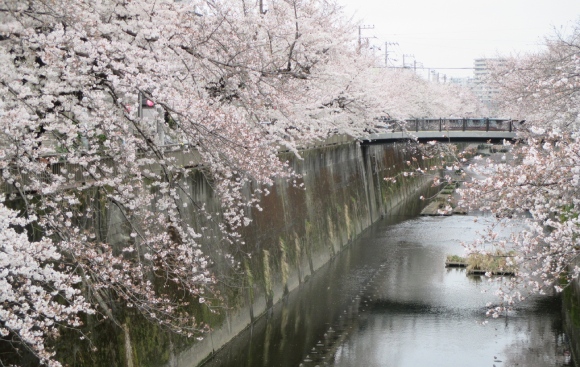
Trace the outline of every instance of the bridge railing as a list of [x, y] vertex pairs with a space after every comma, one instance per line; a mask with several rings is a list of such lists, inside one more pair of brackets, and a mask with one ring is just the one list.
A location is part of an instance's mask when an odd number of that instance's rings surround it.
[[420, 120], [416, 121], [415, 126], [415, 130], [424, 131], [435, 131], [440, 130], [441, 124], [440, 125], [440, 120], [432, 120], [422, 119], [424, 120]]
[[[508, 119], [486, 118], [442, 118], [438, 119], [412, 119], [406, 120], [407, 126], [407, 130], [416, 132], [423, 131], [495, 131], [514, 132], [518, 130], [520, 126], [524, 121]], [[401, 127], [397, 127], [393, 131], [402, 131]]]

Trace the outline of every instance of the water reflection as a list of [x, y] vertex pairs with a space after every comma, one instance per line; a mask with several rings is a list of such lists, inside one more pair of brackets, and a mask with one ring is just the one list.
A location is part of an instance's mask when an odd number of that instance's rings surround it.
[[561, 327], [559, 299], [553, 298], [537, 298], [531, 300], [506, 318], [492, 319], [484, 326], [485, 303], [493, 300], [492, 287], [485, 277], [470, 277], [461, 269], [445, 269], [443, 265], [447, 254], [462, 254], [461, 242], [473, 240], [475, 231], [484, 229], [484, 217], [475, 222], [472, 216], [420, 217], [393, 224], [386, 221], [369, 230], [359, 242], [341, 254], [304, 285], [299, 295], [294, 292], [270, 314], [209, 362], [207, 366], [397, 366], [503, 366], [570, 366], [567, 343]]

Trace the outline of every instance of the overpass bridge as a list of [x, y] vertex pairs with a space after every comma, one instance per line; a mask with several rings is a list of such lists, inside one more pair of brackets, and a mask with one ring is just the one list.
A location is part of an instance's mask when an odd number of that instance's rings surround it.
[[411, 140], [428, 141], [432, 140], [449, 141], [471, 140], [474, 141], [486, 141], [490, 140], [495, 141], [506, 139], [511, 140], [516, 138], [516, 134], [518, 130], [524, 122], [523, 120], [518, 120], [494, 118], [441, 118], [437, 119], [411, 119], [405, 121], [405, 129], [396, 125], [396, 121], [386, 121], [385, 125], [377, 125], [377, 132], [370, 134], [364, 141], [368, 143], [377, 143], [389, 141], [404, 140]]

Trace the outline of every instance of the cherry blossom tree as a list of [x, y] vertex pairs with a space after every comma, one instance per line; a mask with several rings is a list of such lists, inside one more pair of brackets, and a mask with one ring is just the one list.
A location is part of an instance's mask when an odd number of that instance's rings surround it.
[[[373, 118], [391, 113], [399, 118], [460, 112], [460, 102], [446, 110], [442, 103], [429, 110], [427, 101], [440, 91], [414, 76], [377, 69], [371, 52], [356, 49], [356, 29], [333, 0], [244, 1], [226, 2], [211, 1], [127, 0], [32, 1], [4, 0], [0, 4], [0, 151], [1, 186], [6, 197], [0, 207], [0, 285], [0, 339], [18, 350], [30, 350], [42, 364], [59, 365], [45, 341], [56, 338], [60, 327], [79, 327], [84, 313], [95, 313], [120, 324], [112, 310], [116, 304], [131, 308], [152, 322], [179, 333], [193, 336], [206, 328], [185, 311], [191, 302], [205, 303], [209, 297], [219, 299], [213, 287], [217, 278], [207, 268], [211, 260], [202, 252], [199, 239], [202, 234], [187, 218], [189, 209], [198, 216], [212, 216], [191, 195], [191, 169], [202, 167], [222, 203], [223, 241], [239, 241], [238, 229], [249, 224], [248, 212], [259, 208], [258, 198], [275, 179], [297, 176], [277, 154], [281, 149], [299, 153], [299, 145], [338, 132], [360, 137], [374, 125]], [[125, 235], [121, 244], [111, 238], [100, 222], [104, 213], [114, 213], [123, 219]], [[452, 92], [448, 101], [466, 101], [460, 93]]]
[[545, 49], [534, 54], [504, 59], [504, 62], [497, 64], [493, 73], [491, 73], [489, 82], [500, 88], [500, 93], [497, 101], [504, 114], [516, 118], [525, 118], [527, 127], [537, 127], [541, 129], [558, 129], [564, 131], [578, 131], [578, 108], [579, 102], [578, 91], [579, 87], [578, 72], [580, 63], [578, 49], [580, 45], [580, 23], [577, 22], [567, 36], [557, 32], [554, 37], [546, 39]]
[[519, 142], [509, 148], [510, 152], [503, 156], [504, 160], [492, 160], [471, 166], [475, 173], [481, 173], [463, 192], [464, 198], [474, 208], [490, 211], [501, 221], [515, 222], [520, 228], [508, 239], [501, 239], [493, 228], [478, 244], [486, 247], [477, 246], [470, 250], [494, 252], [497, 247], [509, 250], [516, 250], [517, 256], [509, 259], [508, 263], [519, 265], [519, 274], [501, 287], [501, 303], [490, 311], [496, 315], [531, 293], [544, 293], [554, 289], [560, 291], [573, 279], [577, 279], [580, 269], [577, 265], [579, 250], [579, 229], [578, 216], [580, 207], [578, 186], [580, 178], [578, 115], [580, 104], [580, 22], [575, 27], [569, 36], [559, 36], [548, 41], [546, 51], [521, 58], [507, 60], [505, 69], [497, 70], [493, 80], [501, 87], [501, 100], [505, 101], [504, 112], [519, 115], [526, 120]]
[[56, 336], [59, 332], [59, 326], [74, 327], [80, 326], [79, 311], [93, 313], [92, 307], [86, 303], [76, 284], [80, 283], [80, 277], [71, 272], [70, 269], [55, 266], [62, 256], [57, 247], [47, 238], [31, 243], [22, 228], [35, 218], [26, 219], [18, 217], [18, 213], [8, 208], [0, 202], [0, 275], [0, 286], [2, 290], [0, 294], [0, 317], [1, 321], [0, 336], [16, 344], [23, 345], [37, 355], [42, 363], [50, 361], [52, 356], [45, 347], [45, 335]]
[[384, 102], [391, 115], [402, 120], [410, 118], [466, 117], [471, 116], [481, 116], [483, 111], [481, 105], [470, 90], [456, 85], [433, 83], [426, 81], [409, 70], [383, 69], [383, 87], [377, 93]]

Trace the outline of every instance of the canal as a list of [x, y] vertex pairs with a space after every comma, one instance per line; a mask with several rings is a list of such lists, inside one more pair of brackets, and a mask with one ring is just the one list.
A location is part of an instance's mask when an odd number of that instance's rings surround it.
[[394, 367], [429, 366], [512, 367], [573, 366], [561, 320], [561, 304], [559, 298], [551, 296], [530, 299], [507, 316], [496, 319], [485, 318], [486, 303], [494, 300], [493, 286], [485, 277], [467, 276], [464, 270], [444, 268], [444, 261], [448, 254], [463, 254], [461, 243], [474, 240], [478, 230], [482, 230], [491, 217], [482, 216], [420, 217], [419, 198], [410, 198], [398, 213], [386, 218], [369, 228], [360, 238], [304, 283], [299, 292], [293, 291], [281, 302], [206, 363], [203, 367], [336, 366]]

